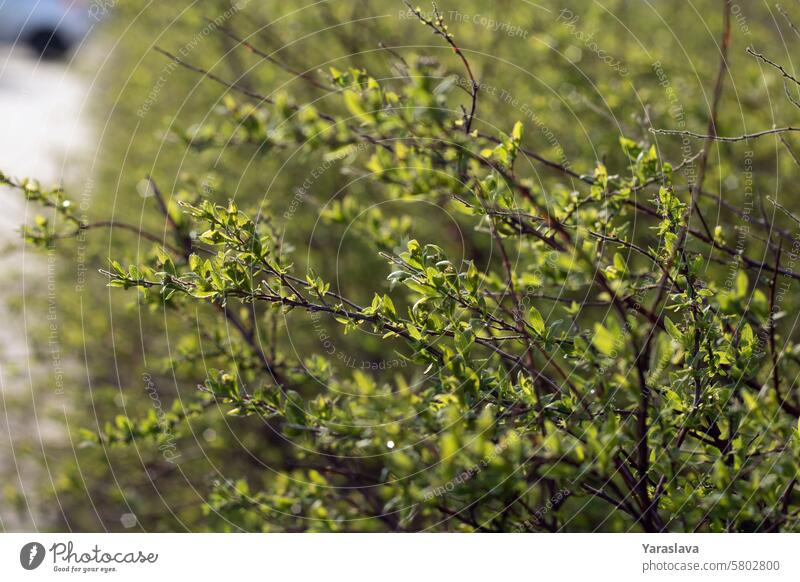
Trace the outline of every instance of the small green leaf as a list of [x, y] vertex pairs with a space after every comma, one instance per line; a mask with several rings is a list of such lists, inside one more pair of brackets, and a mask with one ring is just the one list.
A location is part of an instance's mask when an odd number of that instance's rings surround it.
[[676, 341], [681, 342], [683, 335], [679, 328], [667, 317], [665, 317], [664, 322], [667, 333]]
[[615, 253], [614, 258], [614, 265], [619, 273], [623, 274], [627, 271], [627, 267], [624, 259], [620, 253]]
[[359, 94], [350, 90], [345, 90], [343, 95], [346, 107], [351, 114], [356, 117], [363, 116], [366, 112], [361, 103], [361, 98]]
[[597, 322], [594, 327], [595, 333], [592, 339], [592, 344], [602, 353], [607, 356], [612, 356], [615, 351], [616, 337], [608, 328]]
[[747, 323], [745, 323], [740, 333], [740, 339], [743, 344], [748, 345], [752, 345], [754, 340], [754, 333], [752, 327]]
[[523, 126], [521, 122], [517, 121], [514, 126], [512, 130], [512, 138], [514, 142], [519, 143], [521, 139]]
[[528, 316], [529, 322], [534, 331], [541, 336], [543, 336], [545, 332], [545, 323], [541, 314], [535, 307], [531, 307]]
[[747, 274], [743, 271], [739, 271], [737, 275], [736, 282], [736, 296], [741, 299], [747, 295], [748, 287], [748, 283], [749, 283]]

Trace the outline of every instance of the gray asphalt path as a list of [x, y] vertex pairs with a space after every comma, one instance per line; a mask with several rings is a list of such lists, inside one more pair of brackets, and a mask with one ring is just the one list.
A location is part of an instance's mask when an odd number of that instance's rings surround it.
[[[47, 300], [34, 307], [25, 295], [36, 292], [46, 299], [54, 293], [47, 256], [20, 245], [19, 226], [36, 211], [29, 207], [19, 194], [0, 189], [0, 266], [4, 275], [0, 279], [0, 531], [42, 530], [57, 508], [42, 506], [35, 491], [51, 483], [43, 452], [49, 439], [64, 438], [62, 423], [58, 423], [59, 411], [66, 403], [59, 391], [57, 374], [66, 356], [57, 352], [57, 345], [33, 345], [34, 341], [43, 341], [41, 335], [31, 336], [33, 329], [48, 318]], [[45, 185], [66, 182], [76, 167], [72, 162], [76, 152], [88, 143], [88, 133], [82, 117], [86, 89], [79, 76], [71, 71], [67, 62], [42, 62], [25, 50], [0, 46], [0, 171], [15, 177], [36, 177]]]

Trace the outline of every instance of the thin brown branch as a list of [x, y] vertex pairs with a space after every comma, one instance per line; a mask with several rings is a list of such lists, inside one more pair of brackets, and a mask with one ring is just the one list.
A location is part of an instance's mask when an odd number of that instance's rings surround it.
[[724, 142], [735, 142], [746, 141], [766, 136], [800, 131], [800, 128], [788, 126], [787, 127], [775, 128], [738, 136], [719, 136], [715, 134], [699, 134], [691, 131], [658, 129], [650, 129], [652, 133], [665, 135], [684, 136], [704, 140]]
[[403, 0], [406, 5], [417, 17], [420, 21], [433, 30], [434, 34], [442, 37], [453, 50], [462, 62], [468, 77], [471, 83], [471, 101], [470, 110], [466, 117], [464, 125], [465, 133], [470, 133], [477, 106], [478, 96], [480, 85], [476, 80], [469, 61], [464, 54], [459, 46], [454, 40], [453, 35], [449, 33], [445, 24], [442, 16], [434, 2], [433, 5], [433, 10], [435, 21], [426, 17], [419, 9], [414, 8], [407, 0]]
[[[255, 46], [249, 41], [238, 36], [229, 28], [223, 25], [215, 25], [218, 30], [234, 41], [238, 43], [254, 54], [266, 61], [291, 74], [298, 78], [303, 80], [314, 86], [327, 92], [331, 92], [332, 88], [318, 81], [307, 71], [300, 71], [275, 58], [272, 54], [267, 53]], [[214, 24], [213, 20], [206, 18], [209, 23]]]

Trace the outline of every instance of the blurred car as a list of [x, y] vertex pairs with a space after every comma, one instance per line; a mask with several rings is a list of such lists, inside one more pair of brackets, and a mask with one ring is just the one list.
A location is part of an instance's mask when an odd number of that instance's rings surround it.
[[73, 46], [81, 41], [90, 28], [89, 11], [85, 0], [0, 0], [0, 42], [19, 44], [26, 44], [43, 57], [54, 58], [60, 57], [67, 53]]

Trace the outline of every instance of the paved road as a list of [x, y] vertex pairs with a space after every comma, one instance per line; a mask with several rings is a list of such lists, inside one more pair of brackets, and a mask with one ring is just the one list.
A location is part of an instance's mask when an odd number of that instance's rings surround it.
[[[46, 320], [49, 276], [47, 257], [22, 247], [17, 230], [28, 214], [34, 212], [18, 194], [0, 189], [0, 268], [3, 272], [0, 282], [0, 435], [0, 531], [44, 529], [53, 508], [42, 507], [31, 485], [47, 486], [50, 476], [42, 463], [31, 460], [30, 455], [19, 455], [24, 451], [32, 452], [44, 460], [45, 443], [63, 434], [57, 411], [67, 402], [55, 393], [55, 371], [52, 358], [46, 358], [44, 363], [31, 357], [34, 352], [51, 353], [49, 346], [34, 346], [32, 330]], [[16, 177], [30, 176], [38, 178], [43, 184], [63, 183], [74, 170], [73, 157], [87, 142], [88, 134], [81, 111], [87, 93], [79, 75], [71, 71], [67, 63], [40, 62], [24, 50], [0, 46], [0, 171]], [[25, 301], [25, 290], [41, 294], [45, 300], [37, 308]], [[12, 504], [8, 493], [11, 488], [26, 492]]]

